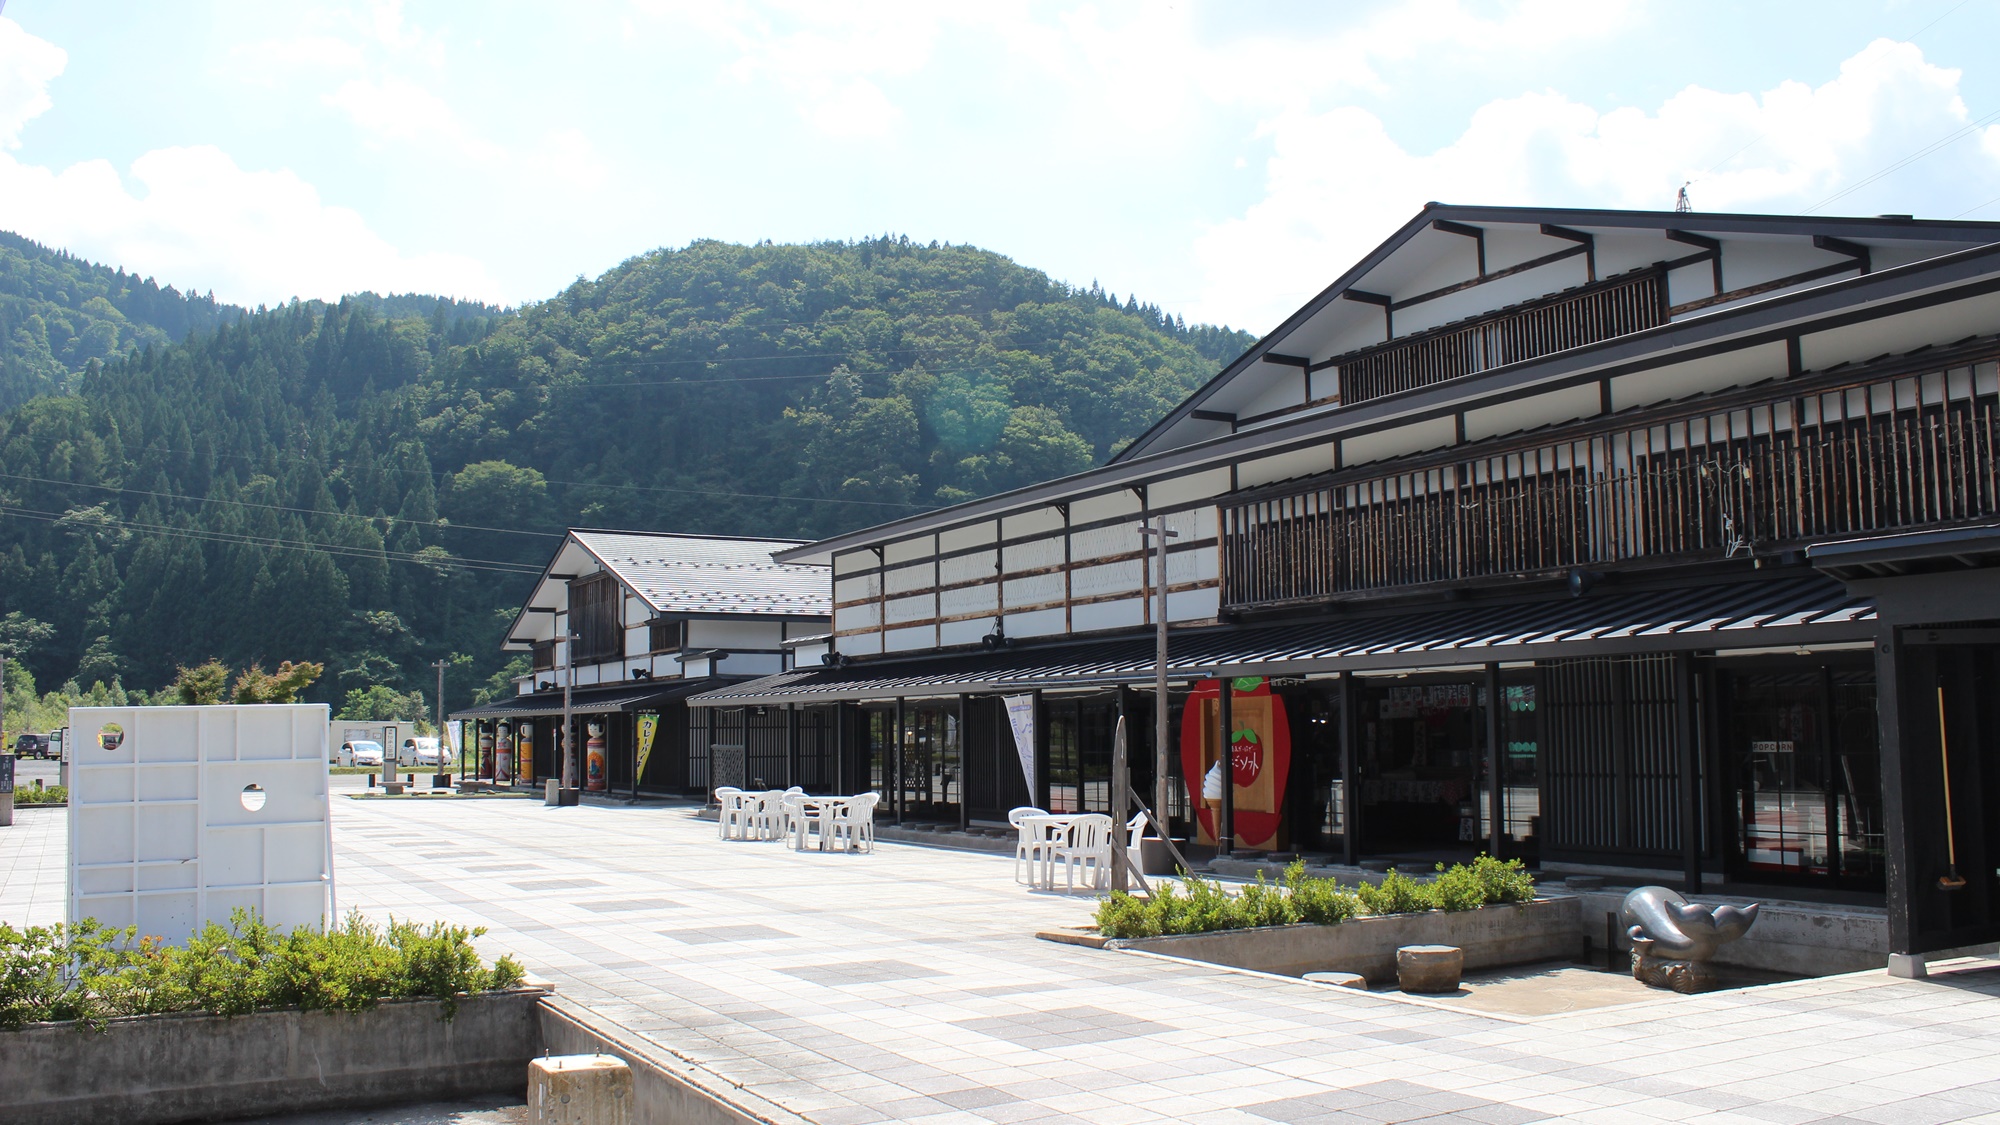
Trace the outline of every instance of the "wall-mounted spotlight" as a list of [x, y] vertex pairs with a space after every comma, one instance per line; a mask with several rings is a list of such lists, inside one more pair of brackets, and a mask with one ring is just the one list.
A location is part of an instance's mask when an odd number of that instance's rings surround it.
[[1573, 569], [1568, 572], [1567, 586], [1569, 594], [1573, 597], [1581, 597], [1587, 594], [1605, 578], [1601, 573], [1580, 569]]

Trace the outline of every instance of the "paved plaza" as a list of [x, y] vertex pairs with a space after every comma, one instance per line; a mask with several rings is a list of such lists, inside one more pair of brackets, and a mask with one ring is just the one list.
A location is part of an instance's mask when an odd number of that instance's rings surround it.
[[[1222, 1123], [1456, 1121], [1503, 1125], [1533, 1121], [1761, 1123], [1860, 1122], [1897, 1125], [2000, 1120], [2000, 973], [1981, 961], [1921, 983], [1863, 974], [1529, 1018], [1486, 1015], [1253, 974], [1038, 941], [1035, 930], [1086, 922], [1089, 902], [1015, 886], [1008, 857], [884, 843], [873, 856], [795, 854], [779, 844], [724, 842], [687, 808], [590, 806], [557, 810], [524, 800], [335, 800], [339, 907], [486, 926], [485, 953], [513, 953], [597, 1019], [775, 1119], [859, 1122], [1197, 1121]], [[35, 810], [0, 832], [0, 921], [47, 922], [61, 919], [63, 813]]]

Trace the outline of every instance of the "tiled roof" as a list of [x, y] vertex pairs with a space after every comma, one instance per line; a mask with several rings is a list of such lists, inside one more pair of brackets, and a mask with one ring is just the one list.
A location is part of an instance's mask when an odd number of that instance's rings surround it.
[[[1232, 674], [1279, 676], [1343, 670], [1376, 670], [1655, 651], [1745, 648], [1866, 640], [1873, 636], [1875, 605], [1822, 576], [1807, 574], [1787, 578], [1642, 591], [1608, 592], [1582, 597], [1270, 624], [1193, 627], [1173, 630], [1168, 665], [1176, 681], [1228, 668]], [[1136, 633], [1121, 637], [1028, 644], [1000, 651], [860, 660], [849, 666], [802, 669], [708, 691], [689, 700], [695, 707], [928, 696], [1147, 682], [1154, 675], [1153, 637]]]
[[605, 531], [572, 530], [571, 535], [621, 581], [660, 613], [737, 614], [828, 616], [831, 612], [831, 573], [827, 566], [774, 563], [771, 552], [798, 546], [798, 541], [744, 539]]

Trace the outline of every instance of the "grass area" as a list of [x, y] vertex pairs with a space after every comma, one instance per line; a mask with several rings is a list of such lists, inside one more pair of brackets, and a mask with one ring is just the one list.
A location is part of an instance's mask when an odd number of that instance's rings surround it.
[[1363, 883], [1348, 887], [1331, 878], [1306, 875], [1303, 862], [1293, 862], [1279, 883], [1268, 883], [1260, 873], [1258, 882], [1233, 895], [1215, 882], [1189, 875], [1181, 892], [1168, 882], [1150, 899], [1115, 893], [1099, 905], [1097, 920], [1100, 933], [1109, 938], [1148, 937], [1302, 923], [1335, 924], [1357, 916], [1467, 910], [1490, 904], [1531, 901], [1535, 895], [1533, 880], [1519, 860], [1502, 861], [1482, 854], [1472, 864], [1438, 865], [1434, 878], [1420, 882], [1392, 869], [1379, 885]]
[[454, 1017], [459, 995], [513, 987], [525, 977], [521, 965], [508, 956], [484, 967], [472, 943], [485, 929], [391, 921], [382, 929], [355, 913], [326, 932], [305, 926], [283, 934], [251, 912], [238, 909], [227, 927], [211, 922], [180, 947], [87, 920], [76, 924], [18, 929], [0, 922], [0, 1031], [42, 1021], [78, 1021], [87, 1029], [115, 1016], [199, 1011], [228, 1016], [274, 1007], [350, 1011], [372, 1008], [385, 999], [436, 999], [443, 1002], [445, 1020]]

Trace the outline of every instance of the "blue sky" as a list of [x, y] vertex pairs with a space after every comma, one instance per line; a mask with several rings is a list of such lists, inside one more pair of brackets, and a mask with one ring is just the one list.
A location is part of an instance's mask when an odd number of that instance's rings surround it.
[[1220, 4], [860, 3], [607, 0], [592, 4], [139, 2], [7, 0], [0, 12], [0, 225], [83, 255], [247, 304], [365, 289], [440, 292], [512, 304], [536, 300], [644, 250], [706, 238], [791, 241], [896, 234], [988, 247], [1076, 284], [1097, 281], [1188, 316], [1263, 332], [1427, 201], [1667, 208], [1684, 180], [1697, 209], [2000, 218], [2000, 2], [1972, 0], [1712, 4], [1680, 0]]

